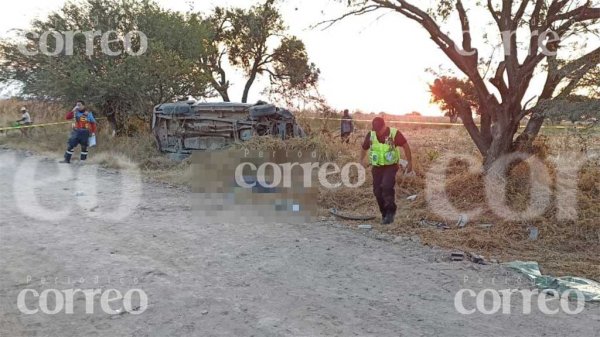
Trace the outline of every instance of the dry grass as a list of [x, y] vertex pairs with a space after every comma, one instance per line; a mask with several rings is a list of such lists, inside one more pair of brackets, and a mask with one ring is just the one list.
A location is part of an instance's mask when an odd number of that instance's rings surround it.
[[[473, 252], [502, 261], [519, 260], [537, 260], [547, 273], [555, 275], [575, 275], [600, 280], [600, 173], [599, 162], [586, 164], [578, 175], [577, 221], [557, 221], [555, 206], [550, 207], [542, 216], [526, 222], [506, 221], [495, 215], [486, 203], [484, 176], [469, 173], [464, 164], [453, 163], [448, 170], [446, 191], [454, 207], [465, 212], [482, 206], [483, 211], [479, 218], [473, 219], [465, 229], [454, 227], [458, 219], [445, 219], [435, 215], [424, 197], [425, 175], [435, 160], [445, 153], [463, 153], [476, 155], [476, 151], [463, 130], [422, 130], [405, 132], [413, 148], [416, 178], [399, 179], [396, 190], [399, 209], [395, 225], [383, 227], [375, 224], [375, 229], [394, 235], [419, 235], [425, 244]], [[353, 212], [377, 214], [377, 207], [370, 190], [371, 182], [369, 177], [364, 189], [322, 190], [320, 202], [324, 207], [332, 207]], [[597, 136], [583, 137], [573, 134], [564, 133], [541, 139], [537, 147], [544, 150], [541, 155], [552, 155], [577, 152], [583, 150], [600, 150]], [[516, 212], [524, 210], [531, 197], [528, 166], [520, 164], [511, 169], [507, 178], [506, 195], [508, 205]], [[421, 218], [448, 223], [452, 229], [444, 230], [423, 227], [418, 223]], [[533, 241], [528, 240], [528, 226], [536, 226], [540, 232], [539, 240]], [[556, 172], [549, 160], [544, 160], [551, 175], [548, 184], [552, 185], [556, 178]], [[407, 202], [406, 197], [418, 193], [417, 201]], [[490, 229], [479, 228], [479, 224], [494, 224]]]
[[[396, 190], [399, 208], [395, 224], [384, 227], [374, 224], [376, 230], [396, 235], [419, 235], [425, 244], [473, 252], [502, 261], [519, 260], [537, 260], [546, 273], [560, 276], [569, 274], [600, 280], [600, 167], [597, 162], [586, 164], [578, 176], [577, 221], [559, 221], [556, 216], [557, 208], [552, 206], [541, 216], [528, 222], [506, 221], [495, 215], [486, 204], [483, 174], [470, 174], [463, 163], [453, 162], [447, 172], [446, 191], [454, 206], [464, 212], [479, 206], [483, 208], [482, 215], [462, 229], [441, 230], [419, 226], [419, 219], [447, 222], [453, 228], [457, 219], [444, 219], [436, 216], [425, 199], [426, 174], [443, 155], [451, 153], [479, 156], [464, 129], [452, 127], [432, 128], [405, 128], [401, 126], [412, 147], [416, 177], [399, 179]], [[91, 160], [108, 167], [121, 168], [136, 165], [141, 168], [145, 176], [174, 184], [189, 184], [194, 175], [189, 160], [180, 163], [171, 161], [156, 151], [153, 136], [146, 134], [135, 137], [112, 138], [101, 124], [98, 146], [92, 153]], [[271, 138], [257, 138], [242, 145], [247, 148], [268, 151], [279, 149], [318, 153], [320, 162], [333, 161], [341, 165], [358, 159], [361, 143], [369, 124], [359, 123], [357, 132], [349, 145], [341, 143], [338, 135], [339, 121], [312, 120], [300, 115], [299, 119], [313, 134], [312, 138], [283, 141]], [[547, 158], [561, 154], [600, 150], [600, 137], [595, 133], [547, 130], [536, 146], [549, 171], [552, 186], [556, 178], [556, 170]], [[366, 184], [359, 188], [321, 189], [318, 200], [323, 212], [331, 208], [365, 214], [378, 214], [377, 207], [371, 191], [371, 177], [368, 173]], [[70, 126], [58, 126], [36, 131], [31, 138], [24, 138], [15, 130], [4, 136], [0, 135], [0, 142], [18, 148], [62, 156]], [[522, 210], [530, 198], [529, 168], [521, 164], [512, 168], [508, 177], [506, 192], [508, 203], [515, 211]], [[36, 103], [28, 106], [37, 122], [46, 121], [61, 121], [63, 108], [50, 104]], [[0, 103], [0, 123], [18, 119], [21, 102], [10, 101]], [[527, 230], [528, 226], [536, 226], [540, 232], [539, 240], [529, 241]], [[406, 196], [418, 194], [415, 202], [406, 201]], [[479, 228], [478, 224], [494, 224], [490, 229]], [[358, 223], [348, 222], [352, 227]]]
[[[97, 163], [109, 168], [129, 168], [135, 165], [149, 175], [153, 173], [160, 174], [164, 171], [176, 167], [181, 164], [170, 160], [157, 151], [154, 138], [150, 133], [142, 133], [132, 137], [112, 137], [111, 133], [105, 120], [99, 121], [98, 144], [91, 152], [90, 161]], [[12, 130], [0, 135], [0, 144], [6, 144], [13, 148], [31, 151], [61, 158], [66, 148], [66, 143], [70, 133], [70, 124], [29, 129], [29, 137], [23, 136], [19, 130]], [[40, 124], [58, 122], [64, 122], [65, 108], [59, 104], [40, 102], [20, 102], [16, 100], [0, 101], [0, 125], [5, 126], [12, 120], [20, 119], [20, 107], [25, 106], [29, 109], [35, 124]]]

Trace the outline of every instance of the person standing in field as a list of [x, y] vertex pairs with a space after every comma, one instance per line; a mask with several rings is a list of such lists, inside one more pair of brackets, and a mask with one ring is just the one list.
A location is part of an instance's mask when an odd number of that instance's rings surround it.
[[[21, 126], [25, 126], [33, 124], [32, 123], [31, 117], [26, 107], [22, 107], [20, 110], [22, 115], [20, 120], [18, 120], [15, 122]], [[28, 129], [26, 128], [22, 128], [21, 131], [24, 136], [28, 136]]]
[[407, 163], [405, 173], [412, 173], [412, 156], [409, 144], [401, 132], [395, 128], [387, 127], [383, 118], [377, 117], [372, 120], [372, 131], [366, 135], [362, 148], [360, 159], [363, 166], [367, 166], [365, 161], [367, 153], [369, 154], [368, 163], [372, 166], [373, 186], [373, 192], [377, 201], [382, 218], [382, 224], [389, 224], [393, 223], [397, 208], [395, 200], [395, 193], [396, 175], [399, 169], [400, 156], [400, 152], [399, 148], [402, 147]]
[[74, 150], [77, 145], [81, 145], [81, 149], [80, 160], [83, 161], [87, 160], [89, 140], [90, 136], [94, 136], [96, 131], [96, 121], [92, 112], [87, 109], [84, 101], [81, 100], [76, 102], [75, 108], [71, 111], [67, 113], [66, 118], [68, 120], [74, 120], [73, 130], [68, 141], [68, 147], [64, 155], [64, 160], [60, 163], [70, 163]]
[[341, 122], [341, 138], [343, 143], [349, 143], [349, 140], [350, 136], [354, 130], [354, 127], [352, 118], [349, 114], [349, 110], [345, 109], [343, 113], [343, 116]]

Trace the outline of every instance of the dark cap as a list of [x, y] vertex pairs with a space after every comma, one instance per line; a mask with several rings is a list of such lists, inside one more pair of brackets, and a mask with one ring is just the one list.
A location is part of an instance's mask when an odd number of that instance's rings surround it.
[[377, 131], [379, 130], [385, 126], [385, 122], [383, 118], [381, 117], [375, 117], [372, 122], [372, 130]]

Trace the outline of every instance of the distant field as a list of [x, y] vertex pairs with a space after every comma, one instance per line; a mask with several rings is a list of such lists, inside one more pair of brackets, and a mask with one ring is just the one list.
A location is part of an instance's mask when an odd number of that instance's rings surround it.
[[[456, 163], [449, 169], [446, 186], [449, 197], [458, 209], [466, 211], [480, 206], [485, 210], [480, 218], [474, 220], [464, 229], [440, 230], [420, 226], [418, 220], [442, 221], [454, 226], [456, 219], [442, 219], [436, 216], [424, 197], [427, 171], [445, 154], [462, 154], [479, 155], [463, 127], [449, 125], [447, 118], [439, 117], [394, 117], [396, 124], [405, 134], [414, 152], [414, 168], [418, 177], [398, 180], [397, 197], [399, 208], [396, 224], [384, 228], [374, 223], [376, 230], [398, 235], [420, 235], [423, 243], [479, 253], [487, 257], [507, 261], [518, 259], [539, 261], [545, 272], [557, 275], [571, 274], [600, 280], [600, 212], [600, 162], [591, 162], [584, 166], [577, 176], [577, 220], [568, 222], [556, 220], [556, 207], [551, 207], [540, 217], [527, 223], [504, 221], [493, 214], [487, 207], [482, 175], [471, 175], [460, 163]], [[127, 158], [128, 162], [139, 166], [147, 177], [176, 184], [190, 184], [192, 177], [189, 161], [173, 162], [157, 151], [151, 134], [143, 133], [135, 137], [109, 137], [108, 128], [101, 125], [98, 147], [91, 151], [91, 161], [113, 168], [123, 164], [114, 158]], [[300, 113], [297, 118], [310, 134], [309, 138], [292, 140], [285, 142], [269, 138], [255, 139], [243, 145], [253, 149], [285, 149], [318, 151], [324, 160], [333, 161], [341, 165], [358, 159], [362, 139], [370, 129], [369, 115], [364, 122], [357, 122], [357, 130], [349, 144], [341, 144], [339, 137], [339, 121], [332, 119], [315, 119], [313, 114]], [[600, 151], [599, 128], [575, 129], [566, 124], [562, 130], [550, 127], [544, 129], [536, 144], [540, 158], [547, 166], [553, 178], [556, 173], [550, 158], [576, 153]], [[0, 136], [0, 144], [54, 156], [58, 159], [62, 156], [69, 131], [68, 124], [36, 130], [29, 138], [23, 137], [18, 130]], [[329, 207], [364, 214], [377, 214], [369, 173], [366, 184], [359, 188], [320, 189], [318, 201], [324, 215]], [[62, 121], [65, 108], [55, 104], [43, 103], [23, 103], [15, 101], [0, 101], [0, 126], [20, 118], [19, 107], [25, 105], [29, 108], [36, 123]], [[529, 172], [527, 167], [520, 165], [512, 169], [508, 178], [506, 195], [510, 206], [519, 211], [529, 200]], [[540, 238], [536, 241], [528, 241], [527, 227], [534, 225], [540, 230]], [[448, 125], [414, 125], [405, 122], [443, 123]], [[407, 202], [406, 197], [417, 193], [417, 201]], [[479, 228], [476, 224], [494, 224], [490, 229]], [[354, 226], [358, 223], [347, 222]]]

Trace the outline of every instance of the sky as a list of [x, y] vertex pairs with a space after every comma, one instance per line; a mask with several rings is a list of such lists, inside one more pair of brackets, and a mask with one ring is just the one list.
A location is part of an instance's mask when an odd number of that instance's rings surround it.
[[[437, 106], [431, 104], [427, 85], [436, 78], [425, 69], [455, 69], [451, 63], [420, 26], [397, 13], [386, 11], [380, 11], [365, 16], [348, 18], [325, 30], [311, 28], [315, 23], [338, 17], [346, 11], [344, 5], [332, 0], [285, 0], [280, 7], [290, 33], [299, 37], [305, 42], [310, 59], [321, 69], [320, 91], [333, 108], [401, 114], [417, 111], [425, 115], [441, 115]], [[51, 11], [57, 10], [64, 4], [65, 0], [19, 0], [5, 6], [0, 13], [0, 36], [15, 28], [26, 28], [35, 17], [45, 16]], [[173, 10], [186, 11], [190, 9], [207, 12], [216, 6], [249, 7], [258, 2], [253, 0], [156, 0], [162, 7]], [[230, 91], [233, 100], [241, 99], [244, 83], [242, 73], [232, 77], [233, 87]], [[249, 101], [267, 99], [260, 94], [267, 82], [261, 81], [254, 85]], [[477, 12], [472, 15], [473, 26], [485, 26]], [[485, 49], [480, 49], [480, 55], [487, 55]]]

